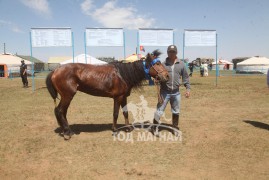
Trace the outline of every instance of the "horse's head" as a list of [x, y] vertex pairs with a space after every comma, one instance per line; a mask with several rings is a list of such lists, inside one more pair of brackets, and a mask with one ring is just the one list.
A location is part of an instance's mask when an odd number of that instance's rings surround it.
[[146, 56], [145, 60], [146, 64], [146, 68], [149, 69], [149, 75], [159, 81], [164, 82], [168, 81], [169, 77], [168, 72], [162, 64], [160, 60], [158, 59], [161, 54], [162, 53], [158, 50], [154, 50], [152, 53], [148, 53]]

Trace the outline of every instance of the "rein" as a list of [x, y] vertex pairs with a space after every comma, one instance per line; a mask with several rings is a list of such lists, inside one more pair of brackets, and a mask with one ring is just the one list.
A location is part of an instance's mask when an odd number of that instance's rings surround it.
[[162, 96], [160, 94], [160, 90], [159, 81], [158, 81], [154, 79], [154, 84], [156, 88], [158, 98], [158, 102], [159, 104], [163, 104], [164, 100]]
[[[151, 62], [151, 65], [148, 69], [146, 66], [146, 62], [144, 61], [143, 60], [144, 70], [146, 74], [147, 78], [150, 78], [149, 71], [151, 67], [157, 72], [157, 76], [165, 70], [160, 71], [160, 72], [156, 70], [157, 69], [153, 66], [158, 62], [159, 62], [161, 61], [157, 58], [155, 59]], [[158, 101], [159, 104], [162, 104], [164, 101], [163, 97], [160, 94], [160, 90], [159, 81], [154, 78], [154, 84], [156, 88], [157, 91]]]

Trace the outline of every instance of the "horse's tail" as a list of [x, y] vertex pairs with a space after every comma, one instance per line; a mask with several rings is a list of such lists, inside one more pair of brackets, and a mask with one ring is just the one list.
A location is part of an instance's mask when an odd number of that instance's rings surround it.
[[46, 85], [49, 92], [51, 96], [54, 100], [55, 103], [56, 101], [57, 95], [58, 95], [57, 91], [53, 85], [51, 78], [51, 76], [52, 76], [54, 71], [50, 72], [47, 76], [46, 81]]

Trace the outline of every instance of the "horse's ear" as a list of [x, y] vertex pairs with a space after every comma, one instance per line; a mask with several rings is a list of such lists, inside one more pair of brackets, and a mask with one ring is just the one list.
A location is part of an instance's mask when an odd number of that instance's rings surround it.
[[152, 54], [157, 57], [159, 57], [162, 53], [158, 50], [160, 49], [157, 49], [153, 51]]
[[146, 65], [148, 68], [150, 61], [151, 63], [151, 54], [149, 53], [148, 52], [145, 58]]
[[151, 56], [150, 57], [150, 53], [147, 53], [146, 58], [145, 56], [145, 61], [148, 61], [149, 60]]

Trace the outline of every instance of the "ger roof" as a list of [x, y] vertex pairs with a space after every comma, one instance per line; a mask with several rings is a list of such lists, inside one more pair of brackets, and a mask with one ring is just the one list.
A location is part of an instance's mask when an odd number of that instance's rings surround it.
[[19, 65], [21, 64], [21, 60], [24, 60], [25, 62], [25, 64], [31, 64], [31, 62], [20, 57], [12, 55], [13, 54], [0, 54], [0, 64], [15, 65]]
[[31, 62], [38, 63], [44, 63], [44, 62], [34, 57], [22, 55], [15, 55], [22, 58], [23, 59], [27, 60]]
[[59, 63], [70, 59], [73, 57], [67, 56], [61, 56], [57, 57], [51, 57], [48, 59], [48, 63]]
[[245, 60], [239, 63], [236, 64], [238, 65], [269, 65], [269, 59], [265, 57], [252, 57], [250, 58]]

